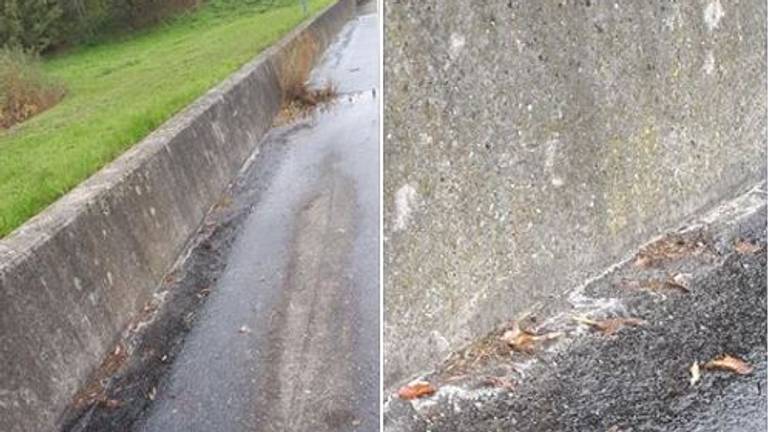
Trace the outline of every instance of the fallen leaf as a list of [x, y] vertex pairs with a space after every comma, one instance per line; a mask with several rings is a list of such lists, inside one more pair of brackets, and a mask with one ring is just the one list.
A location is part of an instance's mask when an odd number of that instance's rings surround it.
[[501, 388], [506, 390], [510, 390], [514, 388], [514, 383], [509, 379], [501, 377], [489, 376], [484, 379], [483, 383], [485, 386]]
[[612, 335], [618, 332], [622, 327], [629, 326], [641, 326], [647, 324], [644, 320], [629, 317], [623, 318], [610, 318], [597, 321], [582, 317], [573, 317], [576, 321], [596, 329], [606, 335]]
[[617, 286], [624, 289], [642, 289], [656, 292], [657, 291], [673, 289], [686, 293], [690, 293], [691, 277], [689, 274], [679, 274], [672, 277], [668, 277], [665, 279], [655, 279], [635, 280], [623, 279]]
[[665, 262], [678, 260], [687, 256], [693, 255], [697, 255], [705, 251], [707, 247], [703, 237], [700, 233], [687, 233], [683, 234], [670, 234], [649, 244], [646, 245], [639, 251], [634, 260], [634, 266], [642, 268], [655, 267]]
[[692, 275], [685, 273], [679, 273], [668, 279], [665, 283], [666, 286], [671, 288], [678, 289], [686, 293], [689, 293], [692, 279]]
[[533, 353], [535, 343], [548, 340], [554, 339], [561, 336], [562, 334], [558, 332], [553, 332], [541, 334], [537, 334], [529, 330], [520, 327], [517, 321], [513, 321], [511, 329], [506, 331], [501, 337], [500, 339], [515, 350], [528, 353]]
[[691, 375], [690, 381], [690, 385], [693, 386], [699, 381], [701, 376], [700, 369], [699, 365], [697, 361], [694, 361], [689, 370]]
[[107, 399], [107, 400], [102, 403], [106, 406], [106, 407], [111, 409], [118, 408], [122, 403], [121, 401], [114, 399]]
[[424, 381], [417, 381], [402, 387], [398, 390], [397, 394], [400, 399], [406, 400], [410, 400], [432, 395], [437, 391], [436, 387], [429, 383]]
[[501, 336], [501, 340], [506, 343], [511, 347], [516, 350], [530, 353], [533, 351], [533, 347], [535, 340], [535, 335], [528, 331], [519, 329], [519, 327], [507, 331]]
[[709, 369], [713, 369], [726, 370], [737, 374], [744, 375], [751, 374], [753, 367], [744, 361], [729, 355], [725, 355], [715, 359], [711, 360], [704, 365], [704, 368]]
[[638, 254], [634, 261], [634, 265], [635, 267], [644, 268], [650, 267], [653, 262], [653, 260], [648, 256], [642, 254]]
[[740, 239], [735, 242], [735, 250], [740, 254], [745, 255], [749, 255], [754, 254], [761, 249], [761, 245], [751, 243], [751, 242]]
[[152, 387], [148, 393], [147, 395], [147, 399], [151, 400], [149, 401], [154, 401], [156, 396], [156, 387]]

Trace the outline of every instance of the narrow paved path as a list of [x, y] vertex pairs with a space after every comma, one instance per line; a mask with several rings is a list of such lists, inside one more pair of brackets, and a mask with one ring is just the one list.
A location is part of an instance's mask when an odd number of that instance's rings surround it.
[[[235, 201], [244, 202], [255, 196], [227, 260], [226, 267], [208, 297], [168, 374], [157, 390], [152, 406], [134, 426], [141, 432], [198, 431], [317, 431], [374, 430], [378, 427], [379, 299], [379, 193], [378, 104], [376, 88], [378, 81], [378, 17], [369, 5], [345, 27], [311, 76], [314, 83], [334, 82], [340, 93], [338, 101], [307, 118], [273, 130], [262, 147], [263, 154], [253, 156], [274, 166], [265, 186], [247, 183], [265, 181], [265, 176], [245, 170]], [[261, 165], [253, 163], [250, 171]]]

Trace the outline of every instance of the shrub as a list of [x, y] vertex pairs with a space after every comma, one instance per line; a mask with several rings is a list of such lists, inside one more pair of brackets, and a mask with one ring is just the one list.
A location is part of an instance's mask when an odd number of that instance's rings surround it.
[[43, 53], [46, 49], [86, 42], [101, 34], [116, 30], [129, 30], [155, 23], [173, 14], [196, 7], [203, 0], [0, 0], [0, 47], [20, 48], [37, 53]]
[[15, 48], [22, 48], [36, 52], [40, 52], [49, 46], [58, 36], [57, 24], [62, 15], [62, 11], [59, 5], [59, 0], [0, 0], [0, 45]]
[[0, 128], [6, 128], [23, 121], [55, 104], [64, 96], [65, 92], [63, 87], [47, 77], [42, 70], [37, 55], [28, 53], [18, 48], [1, 48], [0, 53]]
[[165, 18], [181, 11], [192, 9], [198, 6], [202, 2], [199, 0], [124, 0], [120, 1], [116, 1], [117, 6], [122, 6], [123, 10], [124, 22], [128, 23], [132, 28], [141, 27], [158, 22]]

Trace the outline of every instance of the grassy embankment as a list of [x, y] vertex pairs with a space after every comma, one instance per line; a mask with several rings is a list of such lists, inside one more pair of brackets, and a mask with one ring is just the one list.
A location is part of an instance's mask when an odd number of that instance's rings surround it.
[[[288, 32], [305, 18], [296, 0], [278, 0], [271, 6], [258, 6], [269, 2], [211, 0], [198, 10], [136, 34], [111, 39], [46, 59], [43, 66], [47, 74], [63, 83], [67, 92], [65, 98], [55, 106], [11, 129], [0, 131], [0, 238], [33, 216], [147, 135], [169, 118]], [[333, 0], [310, 0], [310, 13], [315, 13]]]

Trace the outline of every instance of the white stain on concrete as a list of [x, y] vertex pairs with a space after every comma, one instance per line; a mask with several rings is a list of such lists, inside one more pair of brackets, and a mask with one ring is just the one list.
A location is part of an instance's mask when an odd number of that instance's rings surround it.
[[710, 75], [714, 72], [716, 67], [716, 63], [713, 51], [710, 50], [706, 53], [704, 62], [703, 67], [704, 72], [708, 75]]
[[395, 219], [393, 229], [395, 231], [399, 231], [405, 229], [409, 221], [417, 200], [417, 191], [410, 185], [405, 183], [395, 194]]
[[545, 148], [545, 160], [544, 158], [545, 171], [550, 178], [551, 184], [557, 188], [561, 187], [566, 183], [562, 176], [558, 175], [555, 170], [556, 164], [556, 160], [558, 155], [561, 142], [557, 139], [553, 139], [548, 141]]
[[553, 139], [546, 142], [545, 152], [545, 156], [544, 161], [545, 169], [549, 171], [554, 167], [557, 154], [560, 143], [558, 139]]
[[680, 9], [680, 5], [676, 4], [670, 4], [668, 10], [669, 10], [668, 15], [664, 16], [663, 21], [664, 25], [668, 30], [673, 31], [683, 26], [684, 23], [683, 16]]
[[219, 123], [213, 121], [212, 125], [212, 129], [214, 133], [214, 135], [218, 142], [224, 142], [225, 140], [225, 135]]
[[447, 339], [439, 332], [435, 330], [430, 333], [430, 339], [429, 337], [431, 347], [433, 348], [434, 354], [437, 358], [442, 358], [446, 356], [450, 353], [450, 345]]
[[707, 4], [704, 10], [704, 20], [708, 30], [712, 31], [718, 28], [721, 20], [725, 14], [722, 6], [720, 0], [716, 0]]
[[466, 40], [463, 35], [456, 33], [452, 33], [450, 40], [450, 53], [452, 57], [458, 56], [466, 45]]

